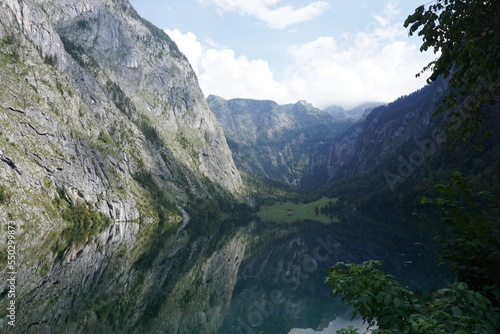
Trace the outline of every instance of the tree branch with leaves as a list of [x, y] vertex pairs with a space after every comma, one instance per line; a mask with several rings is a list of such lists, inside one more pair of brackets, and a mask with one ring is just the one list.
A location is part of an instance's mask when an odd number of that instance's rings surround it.
[[[326, 271], [325, 284], [332, 289], [331, 293], [332, 297], [340, 297], [342, 301], [354, 307], [352, 319], [359, 315], [371, 329], [373, 334], [425, 333], [429, 334], [468, 333], [498, 333], [500, 320], [500, 313], [485, 296], [468, 288], [467, 284], [458, 282], [424, 297], [403, 286], [391, 277], [375, 267], [381, 265], [381, 261], [368, 261], [361, 264], [352, 264], [338, 263]], [[360, 332], [352, 327], [337, 331], [337, 334], [355, 334]]]
[[448, 80], [450, 87], [450, 91], [445, 97], [436, 113], [448, 112], [452, 115], [449, 128], [454, 130], [450, 137], [454, 143], [467, 140], [467, 135], [481, 133], [482, 117], [490, 109], [497, 115], [498, 98], [500, 87], [499, 73], [500, 53], [500, 2], [496, 0], [481, 1], [477, 0], [436, 0], [416, 8], [415, 12], [406, 19], [404, 26], [409, 29], [409, 35], [419, 34], [423, 41], [420, 50], [425, 51], [431, 49], [439, 56], [425, 67], [417, 76], [429, 71], [428, 84], [442, 77]]

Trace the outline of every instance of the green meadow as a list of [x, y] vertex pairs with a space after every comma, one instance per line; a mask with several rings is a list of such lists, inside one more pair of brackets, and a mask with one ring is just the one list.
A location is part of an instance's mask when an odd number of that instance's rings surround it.
[[331, 199], [324, 197], [316, 201], [309, 203], [299, 203], [287, 202], [276, 204], [269, 206], [262, 206], [257, 214], [262, 219], [266, 221], [270, 221], [286, 223], [292, 223], [297, 221], [310, 220], [318, 221], [322, 223], [327, 224], [334, 222], [339, 222], [337, 217], [332, 218], [320, 214], [316, 215], [315, 208], [320, 208], [328, 204], [331, 201], [335, 203], [336, 199]]

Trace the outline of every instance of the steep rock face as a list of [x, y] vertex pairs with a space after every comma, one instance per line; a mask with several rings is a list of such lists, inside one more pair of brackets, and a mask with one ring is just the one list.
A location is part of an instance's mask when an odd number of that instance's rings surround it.
[[299, 128], [309, 126], [314, 126], [320, 124], [331, 124], [333, 119], [329, 114], [315, 107], [311, 104], [304, 100], [301, 100], [294, 104], [281, 105], [281, 108], [285, 111], [287, 115], [293, 122], [295, 128]]
[[255, 145], [259, 139], [276, 139], [285, 131], [294, 127], [293, 121], [289, 118], [279, 105], [273, 101], [267, 100], [236, 99], [228, 100], [212, 95], [206, 99], [211, 109], [223, 127], [226, 135], [236, 142], [248, 145]]
[[[16, 55], [10, 71], [4, 75], [17, 82], [16, 75], [24, 77], [30, 86], [27, 90], [19, 83], [15, 94], [7, 94], [13, 87], [7, 87], [2, 103], [6, 112], [28, 115], [33, 119], [30, 124], [38, 133], [46, 133], [36, 127], [43, 125], [63, 131], [72, 126], [71, 133], [80, 132], [91, 140], [102, 139], [122, 155], [114, 164], [135, 160], [140, 164], [127, 163], [131, 173], [143, 164], [173, 181], [168, 187], [181, 194], [174, 169], [187, 170], [191, 176], [187, 186], [194, 193], [204, 189], [193, 176], [203, 176], [230, 191], [237, 192], [241, 185], [241, 180], [233, 163], [220, 126], [208, 108], [189, 64], [170, 39], [138, 17], [128, 3], [111, 1], [67, 2], [41, 1], [44, 11], [32, 2], [7, 1], [4, 5], [5, 17], [11, 23], [4, 27], [3, 38], [8, 38], [11, 45], [6, 45]], [[26, 95], [46, 102], [46, 106], [35, 99], [20, 106], [18, 100]], [[63, 147], [62, 153], [74, 154], [65, 148], [73, 146], [63, 142], [56, 144]], [[45, 60], [42, 66], [28, 66], [36, 58]], [[51, 111], [60, 112], [62, 119], [52, 119]], [[32, 49], [31, 53], [22, 54], [21, 45]], [[80, 191], [87, 196], [95, 195], [97, 191]], [[162, 165], [169, 164], [179, 165], [169, 169]], [[110, 155], [102, 156], [103, 160], [110, 159]], [[19, 65], [22, 61], [25, 66], [22, 70]], [[36, 108], [38, 112], [24, 111]], [[14, 33], [18, 28], [23, 34]], [[58, 30], [53, 29], [50, 19]], [[9, 39], [15, 35], [18, 40]], [[41, 57], [34, 54], [35, 49]]]
[[100, 79], [115, 82], [127, 96], [142, 117], [148, 118], [171, 149], [175, 157], [192, 169], [201, 173], [230, 191], [236, 192], [241, 185], [241, 180], [232, 162], [221, 127], [207, 106], [193, 70], [188, 62], [168, 36], [145, 20], [141, 19], [127, 1], [96, 0], [84, 1], [43, 1], [43, 7], [51, 19], [62, 38], [77, 49], [83, 48], [86, 56], [90, 59], [87, 67], [96, 72], [91, 63], [97, 63], [102, 75]]
[[320, 148], [346, 127], [348, 123], [339, 123], [334, 121], [330, 115], [314, 107], [305, 101], [300, 101], [295, 104], [285, 105], [279, 105], [272, 101], [265, 101], [245, 99], [237, 99], [227, 100], [214, 96], [208, 96], [207, 102], [224, 129], [227, 138], [233, 153], [233, 157], [239, 168], [249, 172], [265, 176], [270, 179], [290, 185], [312, 187], [316, 185], [309, 182], [303, 182], [302, 176], [306, 166], [310, 163], [311, 153]]
[[[171, 201], [179, 207], [185, 205], [191, 196], [210, 197], [218, 191], [238, 193], [242, 185], [240, 176], [234, 165], [221, 128], [205, 102], [189, 63], [167, 36], [139, 17], [126, 1], [9, 1], [3, 1], [0, 14], [1, 70], [0, 116], [3, 126], [0, 143], [2, 159], [0, 174], [11, 195], [13, 211], [22, 214], [50, 205], [46, 199], [54, 197], [58, 188], [63, 188], [75, 200], [91, 203], [116, 221], [130, 221], [148, 213], [138, 208], [148, 197], [143, 184], [135, 183], [134, 176], [140, 172], [147, 173]], [[52, 224], [58, 219], [41, 212], [40, 225]], [[23, 192], [29, 189], [33, 198], [23, 198]], [[221, 189], [214, 192], [210, 183]]]
[[[77, 332], [98, 322], [97, 314], [108, 314], [101, 309], [111, 306], [96, 298], [107, 294], [99, 285], [102, 278], [110, 284], [110, 291], [118, 294], [129, 286], [143, 283], [136, 277], [125, 277], [125, 272], [141, 257], [150, 238], [163, 229], [176, 229], [185, 214], [184, 208], [193, 201], [240, 193], [242, 183], [221, 128], [205, 102], [189, 63], [165, 34], [139, 17], [126, 1], [83, 1], [5, 0], [0, 3], [0, 176], [0, 222], [11, 222], [16, 228], [16, 287], [20, 292], [16, 298], [19, 308], [16, 331], [28, 333]], [[0, 276], [5, 277], [7, 270], [7, 232], [3, 227], [0, 232]], [[7, 282], [0, 282], [1, 329], [6, 328]], [[72, 313], [93, 304], [84, 317], [71, 321]], [[112, 219], [108, 222], [98, 212]]]
[[417, 148], [419, 144], [425, 143], [426, 138], [432, 138], [431, 114], [435, 111], [445, 88], [445, 83], [441, 82], [425, 87], [421, 90], [387, 105], [379, 107], [372, 111], [365, 120], [354, 125], [330, 144], [330, 148], [322, 152], [318, 152], [313, 159], [308, 171], [309, 175], [316, 175], [325, 179], [327, 183], [372, 171], [379, 166], [393, 162], [397, 162], [400, 155], [407, 156]]

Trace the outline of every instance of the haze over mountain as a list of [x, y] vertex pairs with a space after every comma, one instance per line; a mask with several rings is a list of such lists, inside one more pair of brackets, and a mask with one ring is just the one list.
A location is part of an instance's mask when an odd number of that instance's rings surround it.
[[379, 106], [383, 105], [385, 103], [370, 102], [372, 103], [364, 103], [352, 109], [345, 110], [341, 107], [335, 106], [330, 106], [324, 109], [324, 111], [329, 113], [336, 119], [349, 119], [349, 118], [357, 120], [357, 119], [364, 118], [374, 109]]

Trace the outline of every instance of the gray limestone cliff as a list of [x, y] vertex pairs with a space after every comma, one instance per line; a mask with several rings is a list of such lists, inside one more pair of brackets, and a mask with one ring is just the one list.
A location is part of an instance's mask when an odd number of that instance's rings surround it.
[[[173, 244], [182, 241], [182, 219], [187, 217], [191, 207], [201, 211], [211, 201], [238, 201], [243, 193], [241, 177], [233, 161], [221, 127], [208, 107], [191, 66], [166, 34], [140, 17], [126, 0], [1, 0], [0, 5], [0, 161], [0, 277], [7, 274], [7, 223], [15, 226], [16, 255], [15, 262], [18, 314], [16, 332], [25, 333], [84, 332], [114, 308], [105, 299], [107, 293], [134, 292], [140, 310], [147, 295], [158, 290], [138, 291], [134, 290], [145, 278], [128, 270], [145, 256], [151, 239], [163, 230], [170, 231], [165, 238]], [[0, 282], [0, 329], [6, 326], [5, 308], [9, 288], [6, 282]], [[215, 255], [207, 251], [194, 259], [209, 266]], [[141, 313], [122, 326], [131, 326], [142, 318]], [[101, 279], [109, 285], [109, 291], [97, 285]], [[217, 271], [207, 269], [205, 275], [216, 275]], [[112, 327], [95, 332], [113, 332]], [[168, 267], [161, 275], [169, 275]], [[212, 290], [220, 289], [221, 281]]]
[[56, 186], [64, 187], [101, 209], [117, 220], [129, 220], [138, 217], [137, 196], [131, 194], [138, 191], [132, 176], [141, 170], [151, 173], [177, 205], [183, 206], [191, 193], [209, 197], [212, 189], [204, 183], [209, 182], [235, 194], [241, 190], [241, 179], [234, 165], [221, 128], [205, 102], [194, 73], [186, 59], [166, 35], [139, 17], [126, 1], [9, 1], [3, 2], [1, 12], [2, 70], [1, 116], [4, 124], [1, 139], [3, 155], [9, 158], [16, 167], [3, 163], [0, 170], [3, 180], [22, 183], [23, 187], [13, 187], [13, 193], [38, 183], [38, 191], [52, 195]]

